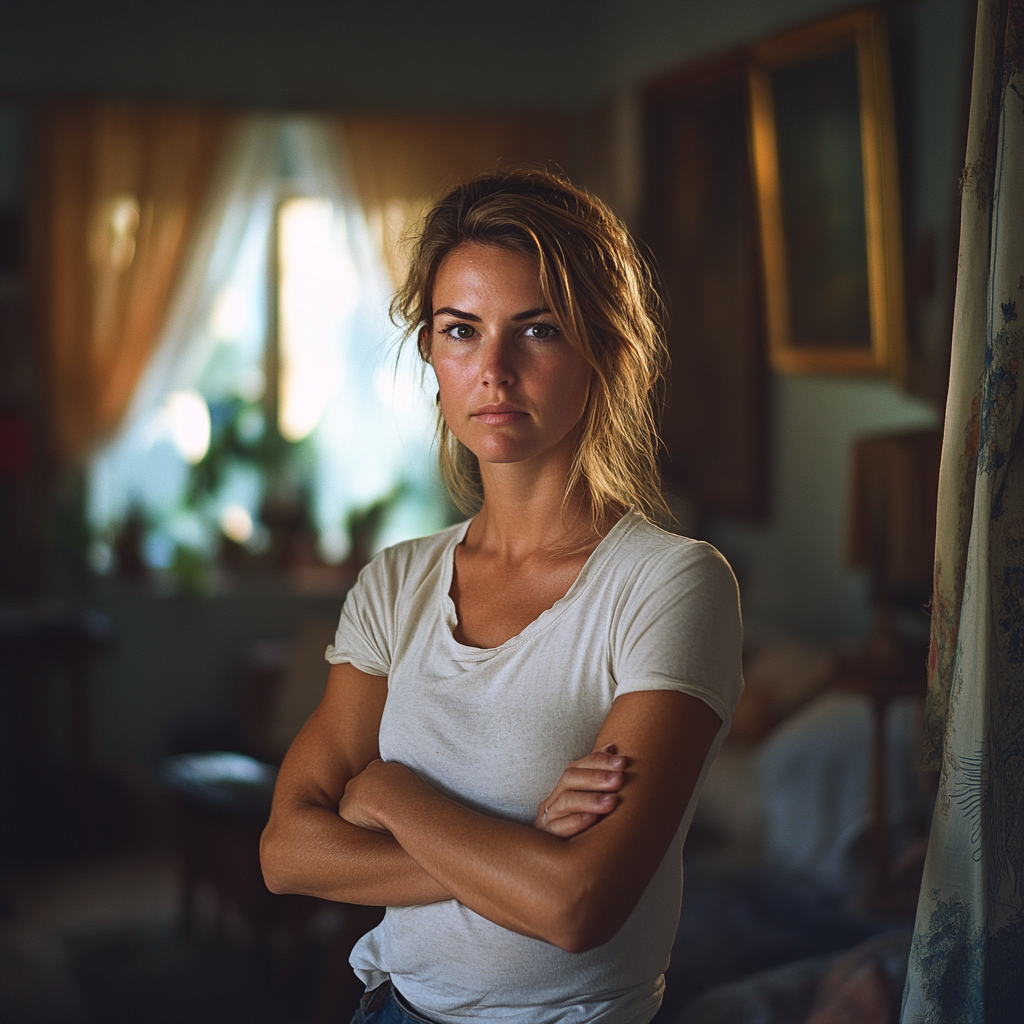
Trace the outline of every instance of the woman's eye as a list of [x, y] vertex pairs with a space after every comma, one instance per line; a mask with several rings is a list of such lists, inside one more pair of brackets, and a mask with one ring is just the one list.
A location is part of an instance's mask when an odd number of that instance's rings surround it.
[[536, 323], [528, 326], [525, 331], [527, 337], [533, 338], [539, 340], [545, 340], [557, 336], [560, 332], [558, 327], [552, 324], [544, 323]]
[[473, 336], [475, 332], [471, 325], [462, 323], [457, 323], [444, 328], [443, 333], [456, 340], [467, 340]]

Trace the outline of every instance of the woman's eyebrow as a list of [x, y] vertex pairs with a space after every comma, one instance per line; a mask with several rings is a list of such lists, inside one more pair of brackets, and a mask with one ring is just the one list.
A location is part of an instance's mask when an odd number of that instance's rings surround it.
[[[458, 318], [475, 322], [481, 322], [481, 318], [471, 313], [451, 307], [441, 307], [433, 311], [433, 318], [442, 315], [454, 316]], [[550, 314], [551, 310], [545, 306], [524, 311], [513, 315], [510, 319], [514, 322], [519, 322], [531, 319], [537, 316]]]
[[511, 317], [512, 321], [516, 322], [531, 319], [537, 316], [550, 314], [551, 310], [547, 307], [539, 307], [516, 314]]
[[481, 318], [473, 314], [450, 307], [442, 307], [434, 311], [433, 318], [443, 314], [453, 316], [458, 318], [476, 322], [480, 322]]

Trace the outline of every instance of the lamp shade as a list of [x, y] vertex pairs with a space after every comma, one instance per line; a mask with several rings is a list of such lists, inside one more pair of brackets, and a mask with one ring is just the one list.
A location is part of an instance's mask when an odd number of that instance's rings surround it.
[[931, 591], [934, 553], [938, 482], [942, 437], [940, 429], [860, 438], [854, 447], [848, 523], [847, 561], [851, 566], [870, 569], [876, 597], [909, 603], [926, 600]]

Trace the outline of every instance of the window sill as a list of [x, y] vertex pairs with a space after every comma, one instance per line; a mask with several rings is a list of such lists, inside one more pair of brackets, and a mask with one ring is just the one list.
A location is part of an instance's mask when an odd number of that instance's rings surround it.
[[168, 571], [154, 571], [138, 578], [119, 576], [93, 576], [88, 590], [91, 597], [137, 597], [186, 600], [249, 597], [255, 598], [288, 596], [317, 598], [344, 597], [356, 580], [357, 570], [340, 566], [314, 565], [300, 565], [284, 570], [261, 567], [238, 569], [216, 566], [210, 569], [205, 579], [190, 587], [183, 584]]

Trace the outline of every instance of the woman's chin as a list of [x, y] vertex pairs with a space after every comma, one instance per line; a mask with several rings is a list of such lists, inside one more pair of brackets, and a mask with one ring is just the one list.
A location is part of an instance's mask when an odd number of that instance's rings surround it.
[[571, 464], [577, 439], [572, 432], [552, 442], [550, 438], [514, 436], [509, 432], [504, 435], [493, 434], [485, 437], [469, 438], [470, 444], [460, 437], [461, 442], [476, 455], [481, 465], [531, 465], [539, 469], [550, 464], [558, 464], [566, 474]]
[[481, 464], [504, 465], [529, 461], [543, 452], [544, 447], [526, 439], [508, 436], [492, 435], [487, 437], [459, 438], [463, 445], [475, 455]]

